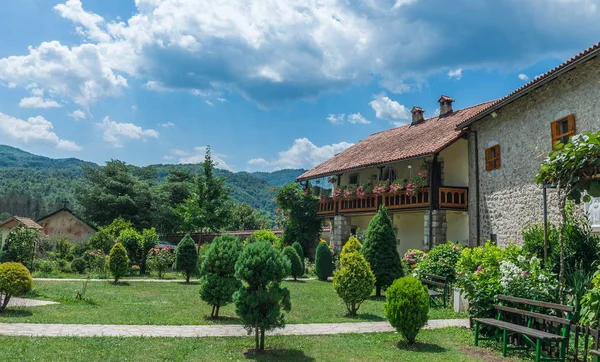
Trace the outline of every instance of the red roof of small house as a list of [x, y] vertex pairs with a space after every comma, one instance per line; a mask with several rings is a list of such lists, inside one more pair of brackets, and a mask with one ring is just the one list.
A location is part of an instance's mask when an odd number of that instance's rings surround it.
[[43, 227], [36, 223], [36, 222], [29, 218], [16, 216], [14, 216], [10, 218], [0, 222], [0, 227], [10, 222], [11, 221], [15, 220], [27, 228], [39, 229], [43, 229]]
[[464, 128], [477, 121], [496, 110], [528, 93], [528, 92], [541, 86], [547, 82], [574, 68], [579, 64], [588, 60], [596, 56], [600, 51], [600, 42], [590, 47], [549, 71], [535, 78], [526, 84], [515, 90], [509, 94], [493, 102], [486, 107], [481, 109], [470, 117], [466, 119], [457, 126], [460, 128]]
[[433, 117], [425, 120], [414, 126], [407, 125], [376, 133], [369, 136], [349, 148], [301, 175], [295, 180], [299, 181], [332, 175], [345, 171], [368, 167], [419, 157], [431, 155], [440, 151], [453, 143], [462, 136], [463, 131], [456, 129], [457, 125], [488, 106], [494, 102], [488, 102], [456, 111], [444, 117]]

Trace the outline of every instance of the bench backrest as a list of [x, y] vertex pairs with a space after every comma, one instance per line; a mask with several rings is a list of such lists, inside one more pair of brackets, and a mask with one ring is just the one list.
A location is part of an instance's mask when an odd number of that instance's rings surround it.
[[[502, 312], [506, 312], [519, 315], [526, 318], [528, 326], [531, 326], [534, 319], [541, 320], [547, 322], [565, 325], [569, 326], [572, 322], [571, 315], [574, 311], [574, 307], [560, 304], [533, 300], [524, 298], [513, 297], [504, 295], [498, 295], [498, 299], [501, 303], [495, 307], [499, 311], [498, 316], [500, 320], [502, 316]], [[556, 316], [541, 313], [534, 311], [535, 307], [548, 309], [557, 312]], [[508, 302], [524, 306], [529, 306], [529, 310], [506, 306], [504, 302]]]
[[425, 274], [422, 274], [421, 282], [425, 284], [431, 285], [437, 287], [446, 289], [448, 287], [447, 282], [446, 283], [447, 278], [440, 276], [429, 274], [423, 273]]

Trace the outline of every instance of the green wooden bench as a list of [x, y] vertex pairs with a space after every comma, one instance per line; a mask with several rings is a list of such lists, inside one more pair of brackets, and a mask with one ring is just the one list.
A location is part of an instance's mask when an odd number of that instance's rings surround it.
[[[502, 356], [506, 356], [507, 349], [535, 349], [535, 361], [565, 361], [571, 325], [571, 316], [574, 311], [574, 307], [564, 305], [502, 295], [498, 295], [499, 305], [495, 306], [498, 313], [496, 319], [490, 318], [473, 318], [476, 347], [479, 340], [501, 340]], [[515, 337], [523, 342], [524, 346], [508, 346], [510, 337]], [[558, 356], [553, 356], [542, 349], [548, 346], [556, 346]], [[480, 337], [481, 328], [490, 328], [489, 338]], [[540, 313], [543, 309], [554, 311], [555, 315]]]
[[446, 277], [430, 274], [423, 273], [421, 277], [421, 282], [427, 285], [428, 289], [428, 293], [430, 297], [430, 305], [435, 306], [441, 306], [446, 307], [447, 303], [448, 295], [448, 286]]

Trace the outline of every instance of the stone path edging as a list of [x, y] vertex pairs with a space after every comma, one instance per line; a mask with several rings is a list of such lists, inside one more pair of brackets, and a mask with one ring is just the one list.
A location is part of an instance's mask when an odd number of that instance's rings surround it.
[[[246, 336], [246, 331], [241, 325], [202, 325], [196, 326], [116, 325], [80, 324], [42, 324], [20, 323], [0, 323], [0, 335], [11, 336], [25, 336], [58, 337], [62, 336], [77, 337], [111, 336], [120, 337], [184, 337], [188, 338]], [[388, 322], [360, 322], [358, 323], [334, 323], [294, 324], [288, 325], [284, 328], [268, 332], [269, 335], [319, 335], [357, 333], [368, 333], [391, 332], [395, 331]], [[447, 319], [445, 320], [430, 320], [424, 329], [434, 329], [448, 327], [469, 327], [469, 319]]]

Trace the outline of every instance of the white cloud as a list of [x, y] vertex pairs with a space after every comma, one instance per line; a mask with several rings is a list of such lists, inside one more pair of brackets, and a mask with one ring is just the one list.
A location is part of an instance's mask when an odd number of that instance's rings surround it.
[[319, 146], [314, 145], [311, 141], [306, 138], [301, 138], [295, 140], [292, 146], [287, 150], [279, 152], [277, 159], [269, 161], [263, 158], [255, 158], [248, 161], [249, 165], [259, 169], [269, 169], [273, 170], [295, 168], [311, 168], [353, 145], [352, 143], [342, 142], [335, 144]]
[[174, 157], [172, 156], [166, 155], [161, 158], [164, 160], [169, 161], [174, 159]]
[[220, 102], [224, 102], [228, 101], [226, 99], [221, 97], [217, 97], [216, 99]]
[[80, 0], [68, 0], [66, 3], [57, 5], [53, 8], [63, 17], [72, 20], [73, 22], [82, 26], [77, 28], [78, 33], [79, 33], [94, 41], [106, 42], [111, 40], [111, 37], [103, 30], [98, 26], [104, 24], [104, 18], [96, 14], [90, 12], [86, 12], [82, 7], [82, 4]]
[[131, 108], [132, 111], [137, 111], [137, 109], [138, 109], [136, 105], [132, 105]]
[[168, 122], [160, 124], [160, 126], [167, 128], [169, 128], [174, 126], [176, 125], [172, 122]]
[[20, 99], [19, 107], [24, 108], [57, 108], [62, 106], [59, 103], [53, 100], [37, 96], [29, 97]]
[[19, 119], [2, 113], [0, 113], [0, 133], [11, 139], [24, 144], [36, 144], [40, 143], [63, 150], [72, 151], [79, 151], [83, 148], [72, 141], [61, 139], [52, 131], [53, 127], [52, 123], [41, 116], [31, 117], [26, 120]]
[[523, 81], [529, 81], [530, 78], [525, 74], [522, 73], [518, 75], [518, 78]]
[[77, 120], [79, 120], [86, 119], [87, 117], [86, 113], [83, 111], [79, 109], [70, 113], [70, 117], [71, 116]]
[[[190, 152], [178, 149], [171, 150], [171, 154], [178, 157], [178, 163], [183, 164], [195, 164], [204, 162], [207, 148], [207, 146], [196, 146]], [[223, 154], [217, 153], [211, 150], [211, 157], [214, 162], [216, 162], [216, 168], [234, 171], [234, 168], [225, 161], [228, 156]]]
[[377, 118], [383, 119], [387, 120], [396, 126], [408, 123], [407, 122], [410, 118], [410, 112], [407, 107], [391, 99], [384, 94], [380, 94], [373, 97], [375, 98], [369, 103], [375, 112]]
[[449, 78], [454, 78], [458, 80], [460, 80], [462, 77], [462, 73], [463, 69], [461, 68], [457, 68], [459, 69], [451, 70], [447, 73], [447, 74]]
[[104, 118], [103, 123], [98, 123], [98, 125], [103, 131], [103, 139], [116, 147], [122, 147], [121, 141], [124, 139], [141, 140], [145, 141], [149, 138], [159, 138], [159, 133], [152, 129], [144, 129], [141, 127], [131, 123], [120, 123], [110, 120], [108, 116]]
[[372, 122], [368, 120], [363, 117], [360, 112], [357, 113], [351, 114], [348, 117], [348, 122], [354, 124], [369, 124]]
[[337, 125], [338, 125], [343, 123], [345, 118], [345, 114], [329, 114], [326, 119], [331, 123]]
[[211, 106], [215, 105], [210, 101], [206, 100], [205, 103], [210, 106]]

